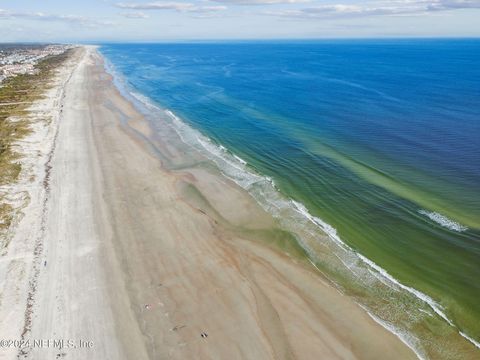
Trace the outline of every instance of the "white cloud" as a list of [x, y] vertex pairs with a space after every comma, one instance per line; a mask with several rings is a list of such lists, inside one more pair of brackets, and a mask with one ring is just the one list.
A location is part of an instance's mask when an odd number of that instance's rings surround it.
[[177, 2], [152, 2], [150, 3], [145, 3], [141, 4], [133, 3], [118, 3], [114, 5], [118, 7], [125, 9], [148, 10], [169, 10], [186, 11], [195, 8], [195, 6], [193, 3]]
[[208, 12], [214, 12], [223, 11], [227, 9], [227, 7], [225, 6], [219, 5], [217, 6], [205, 6], [197, 7], [195, 12], [201, 13]]
[[158, 2], [142, 3], [118, 3], [114, 6], [124, 9], [141, 10], [174, 10], [180, 12], [205, 13], [213, 13], [225, 10], [228, 8], [225, 6], [198, 6], [193, 3], [183, 2]]
[[237, 5], [266, 5], [285, 4], [289, 4], [306, 3], [311, 1], [309, 0], [211, 0], [213, 1], [230, 4]]
[[395, 0], [385, 2], [365, 3], [356, 5], [338, 4], [321, 5], [300, 9], [291, 9], [275, 11], [267, 11], [262, 14], [284, 17], [313, 18], [328, 18], [382, 16], [399, 16], [425, 14], [436, 12], [461, 9], [480, 9], [480, 0]]
[[136, 11], [138, 12], [132, 12], [120, 14], [123, 16], [127, 18], [134, 19], [143, 19], [148, 18], [150, 17], [146, 14], [140, 11]]
[[112, 21], [94, 19], [82, 16], [73, 15], [51, 14], [47, 14], [40, 12], [14, 12], [4, 9], [0, 9], [0, 19], [15, 19], [19, 18], [33, 20], [45, 21], [49, 21], [53, 22], [55, 21], [81, 25], [82, 26], [91, 27], [105, 25], [114, 25]]

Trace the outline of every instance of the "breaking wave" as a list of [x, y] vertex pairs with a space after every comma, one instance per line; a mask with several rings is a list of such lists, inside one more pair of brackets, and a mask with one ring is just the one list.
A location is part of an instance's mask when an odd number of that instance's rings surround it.
[[444, 227], [457, 232], [463, 232], [469, 229], [465, 226], [459, 223], [454, 221], [443, 215], [437, 212], [431, 212], [422, 209], [417, 212], [427, 217], [431, 220]]

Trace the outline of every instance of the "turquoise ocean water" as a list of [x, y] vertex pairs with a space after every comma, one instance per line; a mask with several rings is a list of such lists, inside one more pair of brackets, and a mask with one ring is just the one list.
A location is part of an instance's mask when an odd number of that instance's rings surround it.
[[104, 44], [100, 50], [131, 93], [148, 105], [152, 121], [169, 121], [184, 139], [211, 157], [224, 172], [247, 190], [288, 229], [309, 252], [312, 262], [345, 292], [349, 294], [379, 322], [397, 334], [422, 357], [467, 358], [480, 356], [480, 169], [480, 40], [389, 40], [142, 44]]

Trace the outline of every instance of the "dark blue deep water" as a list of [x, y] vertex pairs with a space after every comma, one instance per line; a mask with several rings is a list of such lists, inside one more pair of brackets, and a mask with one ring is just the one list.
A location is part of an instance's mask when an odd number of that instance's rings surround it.
[[306, 207], [310, 214], [334, 227], [342, 241], [377, 264], [406, 286], [419, 290], [433, 299], [456, 328], [480, 342], [480, 40], [347, 40], [343, 41], [150, 44], [106, 44], [100, 50], [131, 87], [177, 115], [184, 122], [246, 161], [256, 172], [272, 178], [281, 193]]

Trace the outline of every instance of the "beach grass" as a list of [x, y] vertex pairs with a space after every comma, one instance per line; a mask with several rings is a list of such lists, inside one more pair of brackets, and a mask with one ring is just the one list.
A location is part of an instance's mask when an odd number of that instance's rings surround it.
[[12, 219], [12, 214], [11, 216], [12, 210], [13, 210], [11, 205], [2, 203], [1, 205], [0, 203], [0, 232], [4, 231], [5, 230], [10, 226]]
[[[40, 61], [36, 67], [37, 71], [35, 74], [25, 74], [12, 77], [6, 79], [0, 88], [0, 185], [10, 183], [16, 180], [21, 170], [21, 165], [17, 162], [18, 156], [12, 148], [12, 144], [26, 136], [30, 131], [29, 127], [28, 108], [30, 104], [36, 100], [41, 98], [44, 91], [48, 89], [50, 80], [54, 74], [54, 70], [68, 58], [70, 50], [61, 54], [48, 57]], [[15, 121], [10, 120], [15, 117]]]
[[[50, 56], [43, 59], [36, 66], [37, 71], [33, 74], [23, 74], [8, 78], [0, 85], [0, 186], [13, 183], [17, 180], [22, 168], [19, 160], [21, 155], [14, 150], [13, 144], [23, 138], [30, 133], [30, 127], [32, 119], [29, 116], [28, 107], [35, 101], [42, 98], [43, 94], [50, 86], [51, 79], [55, 75], [55, 71], [69, 56], [72, 50], [68, 50], [62, 54]], [[0, 195], [0, 234], [11, 225], [13, 207], [5, 201], [4, 195]]]

